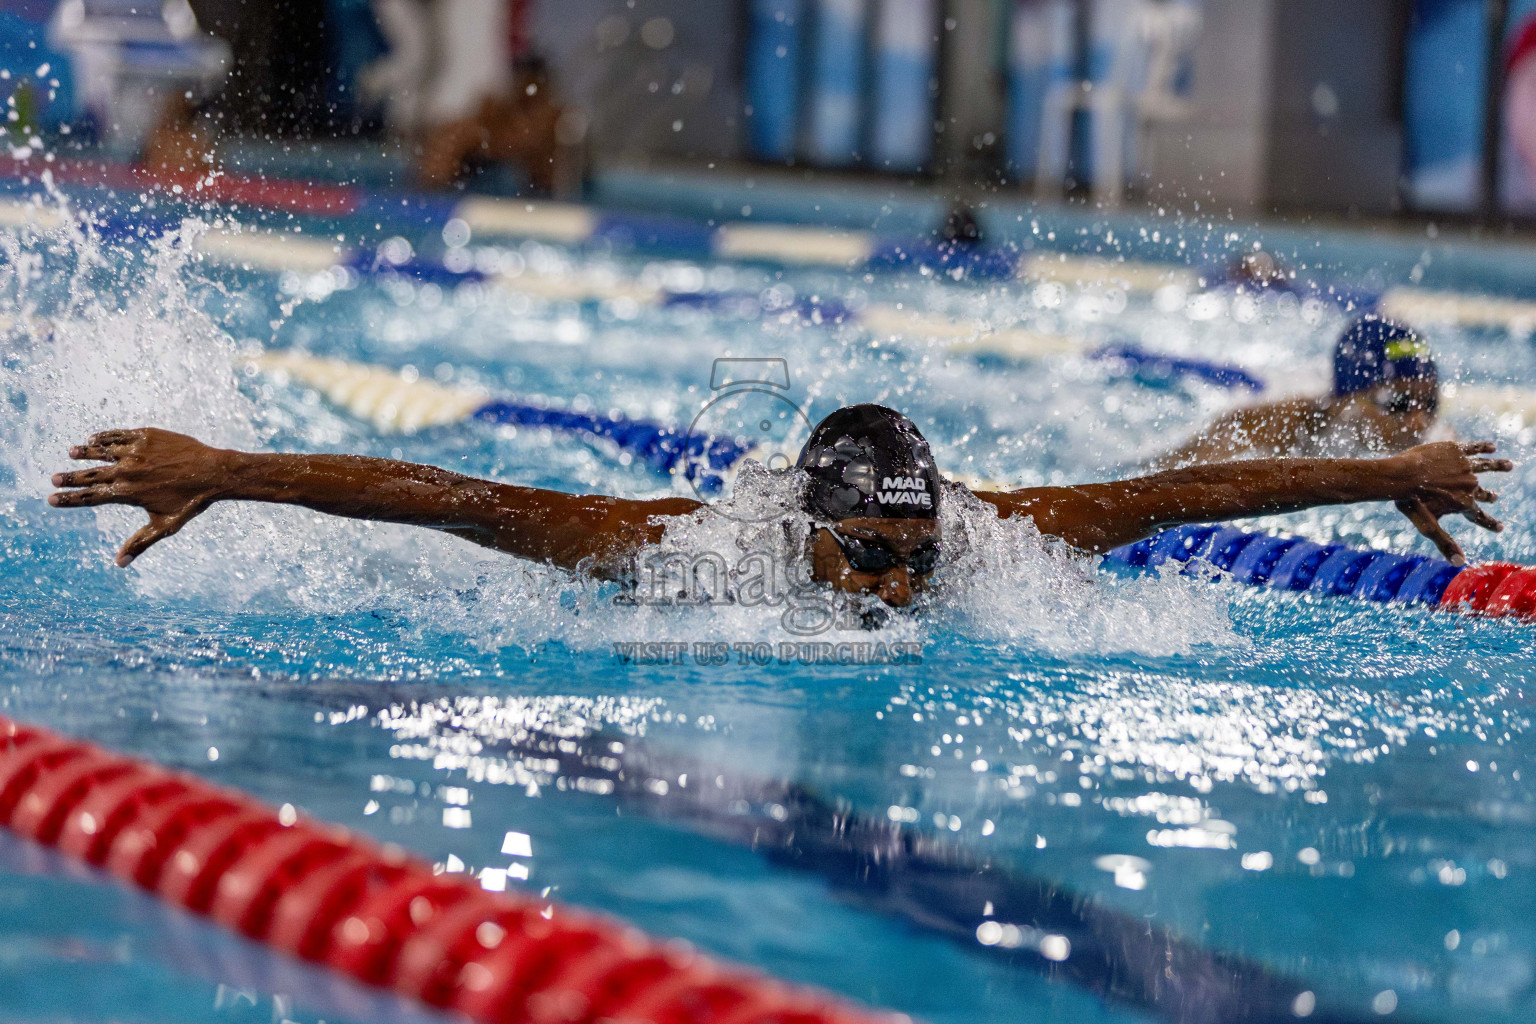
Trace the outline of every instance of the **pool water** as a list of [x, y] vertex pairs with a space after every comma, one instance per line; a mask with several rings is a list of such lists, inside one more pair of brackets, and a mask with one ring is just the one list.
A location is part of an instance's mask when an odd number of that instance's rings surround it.
[[[881, 401], [912, 414], [946, 470], [1025, 485], [1123, 476], [1238, 397], [1202, 383], [1151, 383], [1085, 357], [1014, 361], [787, 316], [538, 300], [493, 284], [459, 286], [233, 270], [190, 259], [174, 240], [114, 242], [21, 229], [0, 234], [0, 309], [9, 319], [0, 417], [0, 712], [180, 768], [402, 845], [450, 869], [609, 913], [723, 956], [931, 1022], [1164, 1020], [1155, 1001], [1107, 998], [970, 938], [958, 940], [663, 810], [687, 785], [643, 806], [528, 763], [513, 740], [528, 727], [627, 749], [740, 784], [784, 782], [948, 843], [1024, 879], [1044, 879], [1100, 906], [1301, 981], [1336, 1019], [1526, 1021], [1536, 1009], [1536, 749], [1527, 694], [1529, 633], [1519, 625], [1244, 588], [1219, 578], [1114, 575], [958, 500], [945, 509], [950, 556], [919, 611], [827, 639], [920, 652], [876, 663], [798, 662], [780, 607], [635, 605], [616, 587], [573, 578], [421, 530], [322, 519], [303, 510], [220, 505], [123, 571], [110, 558], [139, 517], [126, 509], [52, 511], [41, 499], [67, 448], [98, 428], [154, 424], [245, 449], [357, 452], [415, 460], [522, 484], [639, 496], [689, 492], [612, 450], [548, 432], [474, 422], [407, 435], [382, 433], [247, 363], [264, 346], [415, 369], [422, 377], [550, 403], [685, 425], [707, 401], [716, 357], [784, 358], [794, 400], [813, 421], [844, 402]], [[431, 1019], [429, 1015], [281, 960], [11, 839], [0, 844], [0, 1019], [182, 1021]], [[1240, 363], [1289, 390], [1320, 386], [1342, 311], [1281, 297], [1127, 295], [923, 277], [690, 264], [472, 239], [479, 265], [907, 306]], [[1492, 437], [1520, 464], [1500, 488], [1504, 535], [1451, 525], [1472, 558], [1536, 562], [1531, 429], [1484, 417], [1449, 424], [1462, 437]], [[1536, 384], [1528, 339], [1443, 328], [1431, 334], [1444, 374], [1467, 381]], [[1391, 508], [1367, 506], [1258, 521], [1315, 539], [1428, 552]], [[778, 527], [706, 514], [668, 537], [680, 550], [736, 552], [777, 542]], [[645, 664], [622, 653], [637, 641], [686, 644], [682, 664]], [[773, 501], [782, 481], [747, 476], [731, 507]], [[736, 644], [770, 645], [763, 664], [737, 656]], [[699, 644], [724, 645], [723, 663], [693, 655]], [[377, 243], [367, 224], [330, 225]]]

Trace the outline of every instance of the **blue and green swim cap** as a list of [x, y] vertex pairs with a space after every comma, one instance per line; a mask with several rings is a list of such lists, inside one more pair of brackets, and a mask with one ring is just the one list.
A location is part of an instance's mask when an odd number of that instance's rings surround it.
[[1333, 389], [1335, 396], [1347, 396], [1396, 380], [1413, 380], [1438, 381], [1438, 370], [1427, 343], [1410, 327], [1375, 314], [1366, 314], [1352, 323], [1339, 338], [1334, 353]]

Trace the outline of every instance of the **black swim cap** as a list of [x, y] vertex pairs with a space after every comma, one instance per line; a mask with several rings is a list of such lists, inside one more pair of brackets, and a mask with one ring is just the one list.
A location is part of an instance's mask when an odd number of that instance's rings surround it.
[[908, 417], [880, 405], [863, 404], [845, 407], [830, 414], [814, 428], [796, 464], [810, 476], [804, 497], [805, 509], [818, 519], [830, 522], [848, 518], [937, 518], [940, 481], [928, 443]]

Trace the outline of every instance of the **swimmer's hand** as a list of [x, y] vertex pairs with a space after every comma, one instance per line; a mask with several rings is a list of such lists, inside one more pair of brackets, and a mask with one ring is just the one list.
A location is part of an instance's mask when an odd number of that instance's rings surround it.
[[1489, 515], [1480, 503], [1491, 503], [1497, 500], [1497, 494], [1482, 487], [1476, 475], [1487, 472], [1509, 472], [1514, 466], [1510, 460], [1478, 457], [1493, 453], [1497, 448], [1493, 442], [1438, 442], [1415, 447], [1384, 461], [1402, 475], [1408, 494], [1395, 500], [1396, 506], [1423, 536], [1432, 541], [1447, 560], [1458, 566], [1466, 564], [1464, 552], [1439, 521], [1442, 516], [1458, 513], [1480, 527], [1495, 532], [1503, 531], [1503, 523]]
[[105, 466], [54, 474], [52, 484], [63, 489], [48, 496], [49, 505], [62, 508], [123, 504], [144, 508], [151, 520], [124, 543], [116, 556], [116, 565], [124, 567], [157, 542], [174, 534], [221, 496], [218, 489], [228, 470], [228, 458], [234, 453], [210, 447], [189, 436], [155, 428], [112, 430], [92, 435], [84, 445], [69, 449], [71, 459], [107, 462]]

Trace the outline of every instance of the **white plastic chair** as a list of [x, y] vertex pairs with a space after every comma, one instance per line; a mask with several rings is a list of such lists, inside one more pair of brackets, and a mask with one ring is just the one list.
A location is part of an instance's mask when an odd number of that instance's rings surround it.
[[1035, 187], [1039, 195], [1061, 187], [1066, 179], [1071, 150], [1074, 115], [1081, 109], [1089, 113], [1094, 196], [1107, 206], [1122, 202], [1130, 165], [1150, 122], [1180, 120], [1190, 115], [1190, 104], [1176, 90], [1179, 73], [1191, 54], [1202, 26], [1199, 9], [1184, 0], [1137, 0], [1117, 39], [1109, 75], [1102, 83], [1083, 80], [1060, 82], [1045, 95]]

